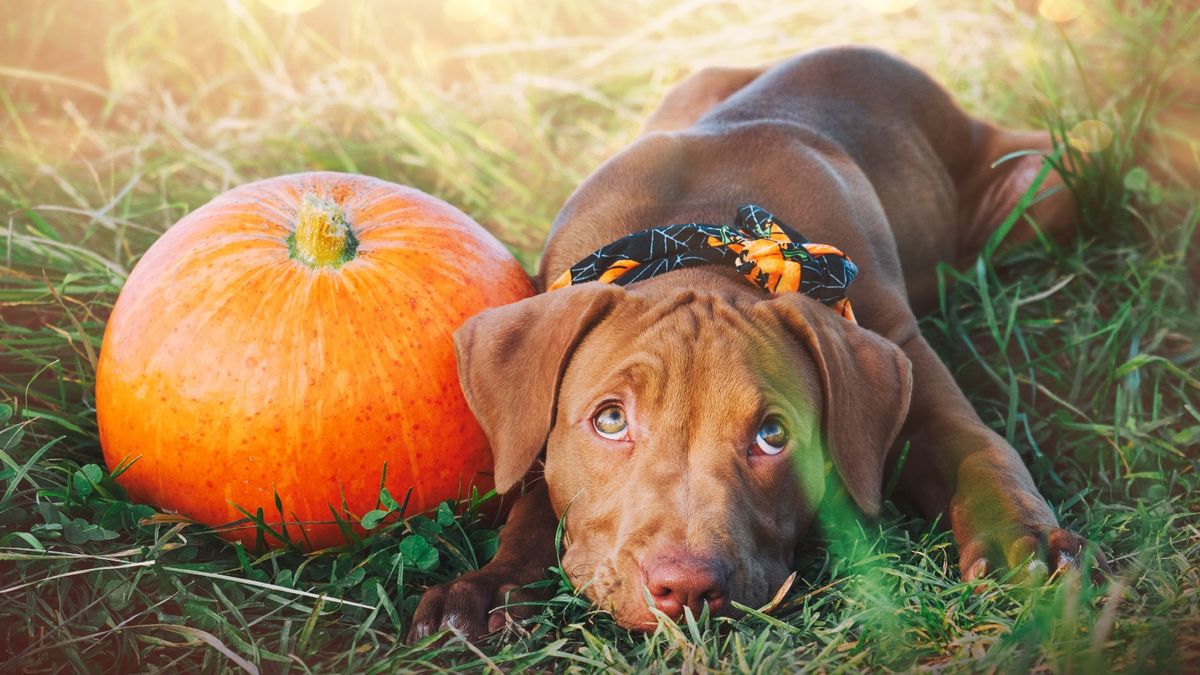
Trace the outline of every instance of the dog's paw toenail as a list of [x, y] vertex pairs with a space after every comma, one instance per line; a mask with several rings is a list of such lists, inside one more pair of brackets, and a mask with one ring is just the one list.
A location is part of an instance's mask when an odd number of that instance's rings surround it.
[[445, 627], [453, 632], [460, 634], [464, 632], [464, 620], [457, 612], [449, 612], [442, 623]]
[[966, 581], [974, 581], [983, 578], [988, 574], [989, 566], [986, 557], [975, 562], [969, 569], [966, 576]]
[[421, 640], [429, 636], [433, 631], [432, 625], [427, 622], [421, 622], [416, 624], [411, 628], [408, 641], [413, 642]]
[[1048, 565], [1044, 561], [1038, 560], [1031, 560], [1026, 567], [1026, 571], [1030, 578], [1037, 579], [1044, 579], [1049, 573]]

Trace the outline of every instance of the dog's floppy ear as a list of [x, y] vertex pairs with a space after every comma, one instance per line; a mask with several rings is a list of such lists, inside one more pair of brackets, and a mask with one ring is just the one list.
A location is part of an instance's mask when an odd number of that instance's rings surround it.
[[574, 350], [590, 330], [606, 316], [624, 291], [607, 283], [587, 283], [542, 294], [508, 305], [487, 310], [466, 321], [454, 334], [459, 377], [466, 400], [488, 438], [493, 453], [495, 486], [499, 493], [507, 492], [523, 478], [543, 448], [553, 423], [560, 381]]
[[878, 516], [881, 503], [884, 466], [887, 454], [907, 416], [912, 387], [911, 364], [901, 349], [881, 336], [841, 317], [834, 310], [803, 294], [787, 293], [765, 304], [810, 353], [816, 366], [823, 395], [823, 435], [834, 465], [849, 494], [864, 514]]

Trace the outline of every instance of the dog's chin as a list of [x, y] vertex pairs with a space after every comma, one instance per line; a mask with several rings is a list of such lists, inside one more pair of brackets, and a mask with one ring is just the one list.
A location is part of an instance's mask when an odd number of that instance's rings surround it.
[[646, 607], [641, 612], [633, 611], [619, 613], [614, 610], [613, 617], [617, 624], [628, 630], [638, 632], [652, 632], [658, 627], [658, 618], [650, 612]]
[[[660, 614], [651, 611], [644, 601], [641, 606], [610, 607], [610, 611], [618, 625], [630, 631], [645, 632], [652, 632], [658, 627]], [[727, 605], [715, 614], [710, 613], [710, 616], [716, 616], [736, 618], [743, 613]], [[674, 620], [680, 624], [684, 622], [684, 618], [680, 617]]]

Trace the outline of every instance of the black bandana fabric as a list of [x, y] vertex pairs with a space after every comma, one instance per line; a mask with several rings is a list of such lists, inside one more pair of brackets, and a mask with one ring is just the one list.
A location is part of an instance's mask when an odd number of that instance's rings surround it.
[[833, 308], [852, 322], [854, 316], [845, 292], [858, 273], [857, 266], [843, 253], [833, 246], [811, 243], [758, 205], [739, 206], [733, 226], [696, 223], [676, 224], [652, 228], [625, 236], [597, 250], [570, 268], [549, 287], [551, 291], [570, 285], [594, 281], [625, 285], [678, 269], [705, 264], [730, 264], [750, 281], [771, 293], [802, 292]]

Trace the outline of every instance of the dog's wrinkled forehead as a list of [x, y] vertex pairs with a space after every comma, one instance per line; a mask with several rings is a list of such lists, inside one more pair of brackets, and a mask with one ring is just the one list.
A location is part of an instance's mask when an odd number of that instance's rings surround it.
[[660, 295], [630, 293], [581, 342], [565, 372], [560, 404], [567, 415], [574, 418], [584, 411], [573, 409], [608, 395], [629, 392], [648, 403], [662, 404], [674, 399], [687, 401], [697, 407], [734, 415], [753, 415], [770, 401], [794, 405], [818, 403], [820, 393], [810, 356], [776, 322], [764, 322], [754, 311], [755, 306], [767, 300], [739, 295], [719, 295], [683, 289]]
[[591, 330], [578, 347], [576, 358], [586, 354], [590, 361], [602, 362], [612, 366], [652, 354], [664, 360], [662, 367], [673, 371], [704, 356], [697, 345], [714, 346], [723, 351], [734, 349], [753, 329], [745, 313], [745, 308], [729, 298], [682, 289], [664, 293], [641, 293], [636, 287], [616, 303], [606, 318]]
[[[751, 304], [739, 298], [695, 291], [684, 288], [663, 293], [660, 289], [650, 289], [646, 292], [634, 285], [614, 307], [607, 318], [593, 334], [601, 336], [613, 332], [627, 332], [630, 338], [646, 343], [656, 339], [664, 339], [674, 343], [710, 339], [719, 331], [723, 336], [744, 333], [750, 329], [746, 311]], [[614, 354], [619, 354], [623, 345], [610, 344]]]

